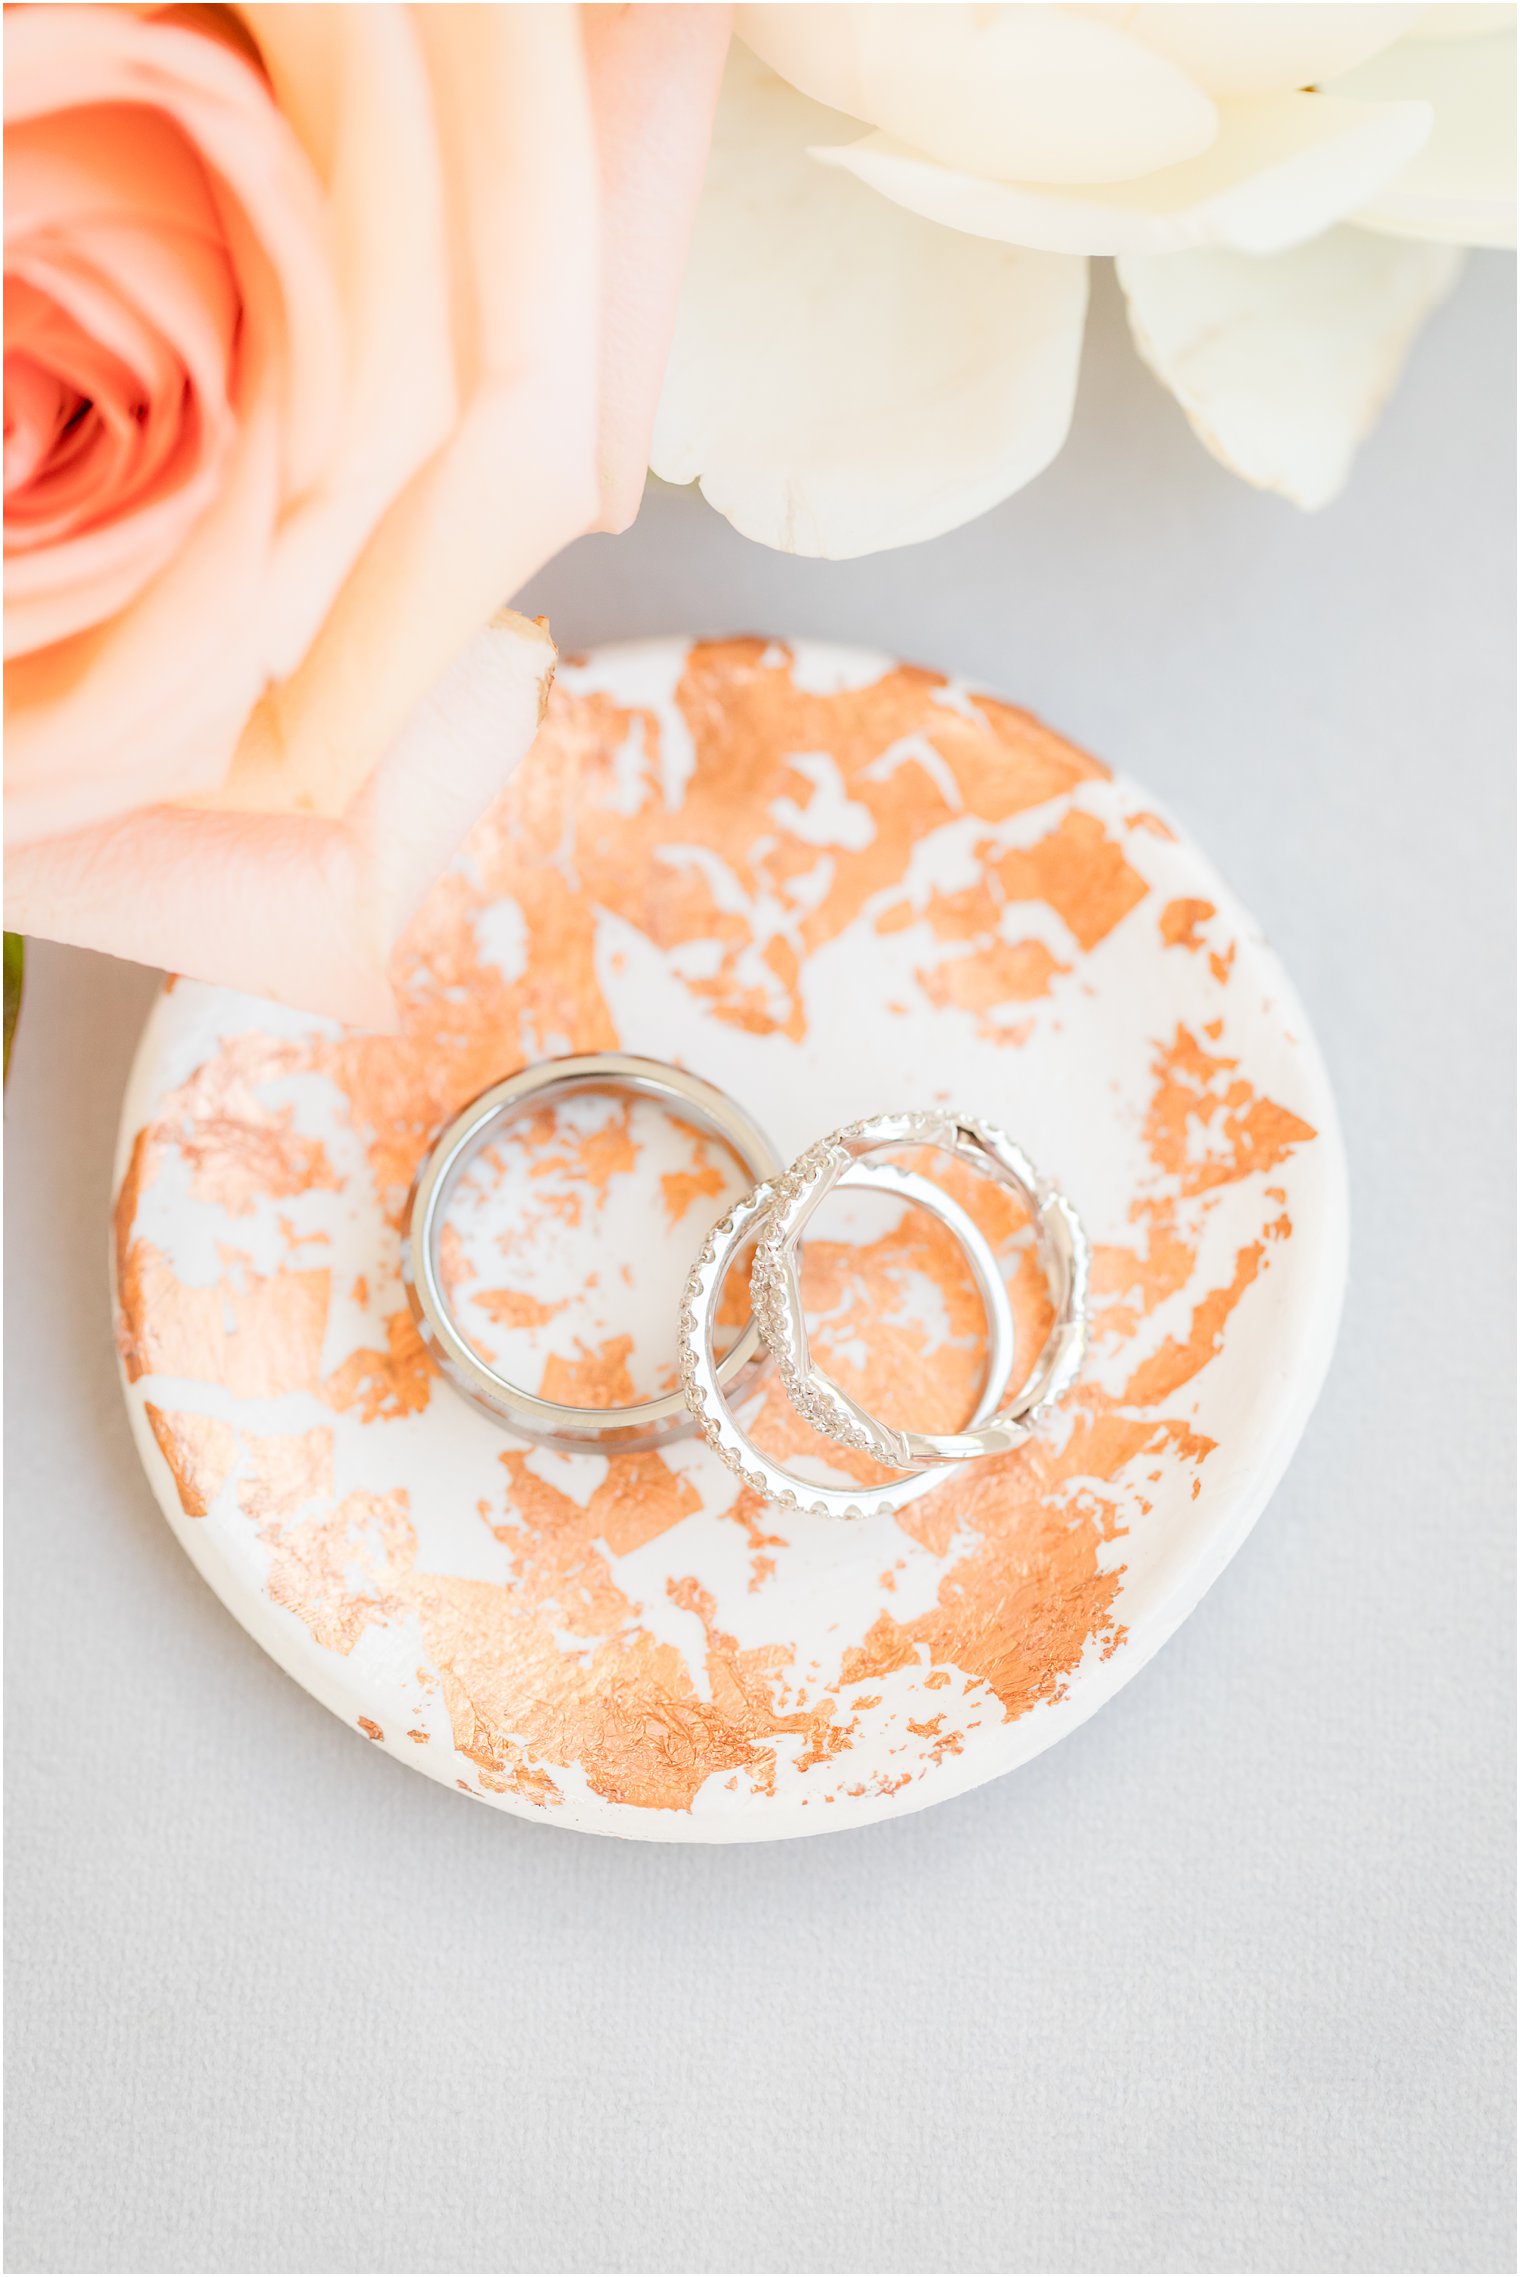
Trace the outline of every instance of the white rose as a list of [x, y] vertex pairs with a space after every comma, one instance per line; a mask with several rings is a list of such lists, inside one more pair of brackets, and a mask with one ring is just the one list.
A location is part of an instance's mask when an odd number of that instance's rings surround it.
[[1514, 244], [1514, 9], [1455, 5], [960, 5], [741, 6], [652, 454], [656, 474], [702, 491], [744, 534], [790, 551], [840, 558], [936, 535], [987, 509], [1044, 469], [1066, 438], [1075, 390], [1091, 255], [1115, 256], [1137, 346], [1212, 452], [1248, 480], [1313, 508], [1337, 494], [1424, 318], [1452, 287], [1465, 246]]

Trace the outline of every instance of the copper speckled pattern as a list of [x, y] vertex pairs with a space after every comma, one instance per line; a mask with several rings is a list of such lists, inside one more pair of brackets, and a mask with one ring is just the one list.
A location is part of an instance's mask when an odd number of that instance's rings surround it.
[[[856, 652], [744, 641], [637, 643], [564, 665], [536, 748], [414, 921], [396, 957], [403, 1031], [382, 1039], [189, 983], [165, 991], [146, 1030], [124, 1110], [113, 1248], [122, 1372], [145, 1463], [172, 1525], [213, 1586], [266, 1649], [359, 1733], [449, 1784], [514, 1811], [607, 1832], [718, 1840], [828, 1830], [949, 1796], [1027, 1758], [1093, 1710], [1163, 1641], [1237, 1545], [1292, 1450], [1329, 1359], [1345, 1265], [1344, 1173], [1324, 1071], [1279, 968], [1210, 865], [1131, 787], [1007, 702]], [[1095, 1353], [1052, 1430], [1031, 1450], [966, 1469], [894, 1519], [829, 1524], [767, 1508], [699, 1440], [620, 1459], [550, 1454], [510, 1441], [439, 1382], [417, 1341], [399, 1284], [397, 1224], [427, 1134], [489, 1081], [540, 1055], [613, 1046], [679, 1060], [735, 1093], [789, 1153], [856, 1114], [947, 1102], [1003, 1121], [1072, 1194], [1095, 1240]], [[739, 1178], [724, 1152], [646, 1106], [588, 1098], [504, 1130], [460, 1187], [442, 1256], [450, 1288], [480, 1349], [553, 1398], [619, 1402], [672, 1381], [669, 1321], [687, 1263]], [[877, 1208], [821, 1222], [804, 1273], [820, 1358], [884, 1415], [942, 1430], [962, 1420], [978, 1383], [981, 1307], [953, 1240], [933, 1221]], [[1005, 1259], [1025, 1359], [1043, 1336], [1044, 1292], [1015, 1206], [951, 1165], [948, 1178]], [[761, 1442], [816, 1463], [822, 1447], [767, 1380], [752, 1397]], [[873, 1476], [866, 1459], [830, 1450], [834, 1478]]]

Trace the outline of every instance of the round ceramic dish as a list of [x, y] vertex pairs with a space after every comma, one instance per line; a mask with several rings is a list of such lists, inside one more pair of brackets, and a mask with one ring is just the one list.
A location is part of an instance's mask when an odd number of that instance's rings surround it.
[[[662, 641], [609, 649], [563, 669], [539, 744], [414, 921], [396, 960], [403, 1033], [373, 1038], [222, 990], [172, 983], [146, 1026], [123, 1111], [113, 1256], [128, 1407], [153, 1487], [188, 1554], [251, 1635], [370, 1744], [501, 1809], [580, 1829], [666, 1840], [756, 1839], [849, 1827], [958, 1794], [1049, 1747], [1113, 1694], [1170, 1635], [1238, 1546], [1285, 1467], [1328, 1366], [1345, 1275], [1347, 1198], [1331, 1093], [1301, 1010], [1255, 925], [1149, 798], [1010, 705], [932, 674], [830, 647]], [[862, 1113], [950, 1104], [1004, 1123], [1073, 1200], [1094, 1243], [1092, 1351], [1036, 1443], [956, 1474], [896, 1516], [839, 1524], [767, 1507], [699, 1440], [611, 1459], [519, 1444], [451, 1393], [420, 1349], [400, 1285], [397, 1225], [427, 1134], [488, 1082], [539, 1055], [615, 1048], [680, 1061], [738, 1098], [789, 1154]], [[674, 1310], [689, 1263], [738, 1181], [722, 1150], [607, 1100], [522, 1125], [459, 1190], [445, 1264], [474, 1337], [546, 1397], [614, 1401], [670, 1387]], [[982, 1310], [952, 1239], [916, 1212], [809, 1228], [804, 1279], [819, 1359], [874, 1411], [923, 1429], [955, 1429], [978, 1385]], [[1048, 1326], [1026, 1225], [1000, 1190], [968, 1175], [952, 1187], [1004, 1258], [1026, 1365]], [[755, 1433], [842, 1484], [881, 1475], [792, 1418], [771, 1377], [744, 1408]]]

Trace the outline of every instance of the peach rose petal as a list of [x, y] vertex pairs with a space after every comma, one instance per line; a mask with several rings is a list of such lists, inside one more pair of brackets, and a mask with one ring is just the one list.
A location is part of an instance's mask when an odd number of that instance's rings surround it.
[[662, 376], [709, 148], [712, 116], [723, 71], [731, 13], [729, 7], [664, 5], [651, 0], [636, 7], [590, 6], [580, 12], [601, 171], [603, 258], [599, 463], [600, 528], [620, 531], [634, 519], [642, 497]]
[[1084, 190], [1039, 184], [999, 183], [943, 168], [883, 136], [817, 149], [812, 154], [928, 220], [976, 235], [1054, 252], [1094, 254], [1166, 253], [1215, 244], [1263, 254], [1287, 249], [1344, 218], [1408, 164], [1431, 132], [1430, 106], [1413, 101], [1388, 104], [1352, 103], [1321, 95], [1290, 95], [1221, 105], [1219, 138], [1203, 155], [1127, 182]]
[[[469, 635], [549, 557], [595, 521], [599, 261], [596, 162], [575, 18], [556, 8], [483, 6], [421, 10], [418, 21], [438, 116], [448, 124], [440, 139], [462, 411], [453, 432], [379, 521], [298, 668], [267, 693], [250, 720], [227, 778], [200, 801], [227, 811], [279, 810], [295, 800], [315, 814], [343, 814], [373, 765]], [[524, 219], [553, 214], [553, 229]]]
[[[7, 493], [23, 491], [45, 465], [75, 406], [74, 392], [60, 377], [54, 357], [34, 354], [35, 332], [52, 317], [52, 308], [44, 302], [40, 314], [23, 315], [27, 288], [12, 288], [8, 300], [13, 325], [6, 351], [6, 423], [4, 443], [4, 468]], [[24, 524], [14, 543], [25, 543], [29, 533]]]
[[[1423, 152], [1359, 211], [1355, 218], [1365, 227], [1398, 236], [1508, 249], [1516, 244], [1516, 37], [1512, 28], [1443, 42], [1430, 37], [1402, 42], [1340, 82], [1335, 91], [1362, 101], [1394, 99], [1415, 90], [1434, 106], [1435, 128]], [[1437, 27], [1444, 11], [1432, 11]]]
[[[275, 94], [321, 185], [344, 336], [342, 419], [314, 481], [292, 500], [281, 520], [263, 634], [270, 675], [282, 678], [298, 664], [383, 509], [446, 441], [458, 409], [441, 141], [451, 129], [437, 107], [419, 31], [409, 10], [389, 6], [253, 6], [240, 11], [263, 56]], [[339, 783], [319, 806], [340, 810], [347, 787]]]
[[401, 735], [379, 762], [344, 819], [363, 848], [372, 936], [388, 950], [410, 917], [423, 891], [441, 873], [483, 812], [492, 804], [536, 737], [554, 674], [557, 653], [546, 625], [503, 609], [467, 645], [414, 710]]
[[128, 608], [62, 643], [6, 662], [6, 840], [12, 846], [107, 819], [134, 806], [215, 789], [266, 675], [245, 628], [259, 608], [269, 530], [279, 507], [281, 461], [278, 407], [254, 376], [253, 401], [227, 457], [215, 508], [201, 517], [176, 555]]
[[1058, 451], [1070, 424], [1086, 301], [1085, 261], [1006, 247], [936, 228], [810, 159], [809, 148], [847, 123], [798, 94], [736, 45], [726, 74], [709, 169], [652, 448], [654, 472], [675, 484], [699, 480], [705, 496], [744, 534], [783, 550], [841, 559], [939, 534], [982, 512], [1034, 477]]
[[[135, 805], [212, 789], [224, 776], [239, 728], [269, 675], [261, 628], [270, 542], [290, 487], [319, 465], [336, 425], [343, 375], [341, 316], [329, 267], [319, 185], [259, 74], [220, 42], [127, 9], [18, 9], [6, 26], [7, 137], [19, 122], [18, 209], [8, 208], [7, 269], [50, 255], [48, 230], [19, 247], [13, 232], [34, 208], [29, 176], [50, 150], [67, 156], [81, 105], [95, 106], [106, 173], [126, 181], [147, 120], [168, 124], [183, 142], [181, 165], [199, 172], [239, 298], [236, 370], [228, 375], [235, 426], [214, 489], [165, 562], [127, 605], [7, 665], [7, 834], [13, 844], [98, 821]], [[172, 296], [178, 312], [171, 327], [190, 354], [189, 301], [201, 291], [205, 325], [225, 321], [225, 281], [180, 267], [172, 281], [145, 230], [91, 268], [89, 226], [57, 231], [73, 262], [53, 257], [49, 286], [68, 295], [73, 323], [104, 329], [113, 351], [151, 307], [162, 325]], [[109, 517], [85, 539], [74, 565], [79, 591], [110, 599], [119, 542]], [[164, 197], [169, 173], [160, 168], [150, 194]], [[207, 418], [219, 419], [219, 393], [207, 395]]]
[[1096, 13], [1040, 4], [986, 7], [945, 0], [924, 4], [892, 5], [747, 5], [735, 11], [738, 35], [763, 62], [814, 101], [874, 126], [933, 160], [968, 173], [1006, 181], [1110, 182], [1185, 160], [1208, 148], [1218, 128], [1214, 104], [1178, 67]]
[[395, 1022], [390, 990], [377, 968], [361, 914], [362, 880], [357, 847], [340, 822], [287, 816], [225, 817], [177, 805], [144, 806], [106, 825], [7, 850], [5, 866], [9, 923], [17, 930], [158, 964], [364, 1026], [386, 1028]]
[[[44, 512], [28, 514], [26, 501], [7, 500], [7, 546], [38, 538], [50, 551], [85, 522], [128, 509], [153, 492], [166, 468], [187, 456], [199, 463], [230, 437], [232, 423], [225, 385], [238, 327], [237, 295], [224, 258], [216, 246], [191, 232], [150, 234], [108, 224], [94, 230], [88, 258], [65, 252], [21, 256], [12, 268], [10, 300], [24, 337], [29, 331], [24, 303], [47, 304], [48, 353], [99, 415], [81, 431], [107, 429], [116, 462], [105, 484], [83, 480], [84, 449], [35, 502]], [[134, 303], [120, 302], [105, 275], [113, 261], [133, 267]], [[51, 560], [46, 574], [61, 581], [65, 570]], [[185, 416], [185, 390], [194, 396], [193, 410]]]
[[10, 126], [6, 134], [7, 396], [20, 356], [64, 382], [70, 415], [89, 407], [74, 429], [72, 450], [24, 479], [20, 467], [7, 470], [5, 650], [9, 657], [57, 641], [125, 606], [172, 554], [211, 499], [233, 429], [226, 384], [238, 323], [238, 293], [222, 248], [206, 178], [175, 129], [149, 111], [118, 107], [104, 119], [90, 111]]
[[[47, 275], [38, 267], [38, 287], [13, 273], [7, 295], [12, 341], [7, 360], [8, 404], [14, 392], [17, 341], [25, 342], [52, 380], [66, 374], [69, 414], [87, 400], [90, 410], [75, 428], [77, 448], [61, 466], [56, 450], [31, 499], [9, 497], [6, 527], [5, 655], [25, 655], [103, 621], [128, 603], [173, 556], [214, 497], [234, 433], [227, 406], [213, 396], [188, 420], [178, 399], [185, 386], [185, 367], [163, 340], [144, 330], [130, 364], [108, 354], [68, 313], [66, 301], [88, 297], [79, 280]], [[184, 246], [185, 266], [212, 268], [215, 258], [209, 248]], [[29, 322], [28, 302], [47, 312]]]
[[6, 27], [5, 124], [57, 114], [64, 120], [84, 106], [146, 106], [174, 123], [204, 166], [212, 200], [230, 242], [245, 294], [256, 290], [278, 310], [286, 334], [281, 389], [291, 489], [298, 489], [317, 474], [339, 419], [343, 375], [341, 332], [334, 299], [320, 194], [304, 154], [257, 72], [232, 48], [163, 16], [147, 22], [132, 9], [84, 7], [18, 9]]
[[345, 817], [228, 816], [181, 806], [145, 807], [111, 824], [8, 850], [4, 869], [8, 922], [13, 928], [152, 962], [358, 1024], [387, 1028], [396, 1019], [385, 958], [416, 901], [534, 738], [552, 675], [554, 648], [542, 628], [504, 612], [431, 694]]
[[1354, 454], [1395, 384], [1414, 335], [1456, 280], [1463, 256], [1452, 248], [1382, 239], [1346, 225], [1290, 252], [1266, 258], [1215, 250], [1121, 258], [1117, 266], [1135, 341], [1146, 362], [1178, 400], [1200, 440], [1223, 463], [1248, 481], [1313, 509], [1330, 502], [1346, 481]]
[[[144, 238], [128, 231], [118, 249], [135, 274], [137, 309], [127, 309], [86, 268], [39, 258], [15, 264], [8, 282], [8, 379], [17, 346], [67, 382], [71, 411], [90, 405], [75, 431], [77, 448], [62, 466], [55, 452], [44, 477], [6, 498], [6, 654], [25, 654], [93, 624], [124, 607], [173, 554], [213, 498], [235, 428], [224, 384], [236, 330], [237, 304], [225, 263], [214, 245], [192, 236]], [[103, 262], [112, 258], [114, 231], [97, 229], [92, 252]]]
[[[15, 468], [6, 501], [6, 549], [14, 565], [8, 578], [7, 645], [12, 653], [40, 643], [22, 636], [22, 603], [70, 579], [69, 540], [87, 526], [96, 507], [118, 511], [110, 529], [114, 548], [135, 556], [135, 529], [119, 509], [130, 505], [134, 490], [150, 485], [162, 453], [156, 442], [155, 399], [171, 390], [178, 366], [164, 343], [141, 323], [116, 321], [113, 330], [126, 337], [118, 354], [77, 317], [69, 302], [91, 299], [90, 280], [39, 259], [14, 265], [6, 284], [6, 370], [8, 415], [11, 379], [19, 360], [54, 383], [59, 395], [53, 422], [62, 448], [50, 448], [45, 463]], [[149, 410], [141, 428], [134, 412], [140, 403]]]

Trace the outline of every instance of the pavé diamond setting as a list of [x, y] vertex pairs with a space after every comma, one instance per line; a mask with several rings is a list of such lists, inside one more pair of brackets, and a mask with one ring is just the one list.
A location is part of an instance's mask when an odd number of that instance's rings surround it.
[[[812, 1146], [774, 1184], [775, 1197], [756, 1251], [752, 1281], [753, 1314], [791, 1402], [818, 1431], [842, 1444], [904, 1469], [946, 1465], [1012, 1451], [1027, 1442], [1042, 1413], [1068, 1389], [1080, 1368], [1086, 1345], [1090, 1250], [1083, 1228], [1069, 1201], [1043, 1176], [1006, 1131], [985, 1119], [933, 1112], [881, 1115], [849, 1124]], [[911, 1146], [941, 1148], [979, 1174], [1012, 1189], [1027, 1207], [1056, 1319], [1029, 1374], [1007, 1403], [982, 1425], [952, 1434], [910, 1432], [885, 1424], [842, 1390], [812, 1358], [800, 1288], [797, 1251], [807, 1224], [828, 1195], [847, 1178], [851, 1167], [884, 1150]]]
[[[916, 1466], [911, 1475], [874, 1487], [834, 1487], [810, 1482], [764, 1455], [738, 1421], [714, 1361], [713, 1337], [719, 1296], [734, 1262], [757, 1233], [764, 1240], [772, 1212], [807, 1190], [811, 1172], [798, 1163], [784, 1177], [761, 1184], [720, 1220], [700, 1252], [687, 1283], [678, 1323], [678, 1353], [681, 1382], [690, 1410], [706, 1440], [741, 1481], [781, 1507], [823, 1517], [864, 1518], [895, 1512], [945, 1482], [947, 1470]], [[1005, 1282], [989, 1243], [968, 1213], [934, 1181], [896, 1166], [853, 1160], [847, 1154], [837, 1166], [833, 1183], [852, 1189], [876, 1190], [923, 1207], [947, 1225], [964, 1247], [988, 1311], [989, 1335], [983, 1385], [971, 1428], [992, 1415], [1014, 1359], [1015, 1333]], [[830, 1411], [806, 1386], [798, 1410], [828, 1436], [839, 1436], [816, 1417]], [[853, 1440], [860, 1452], [875, 1453], [875, 1448]], [[881, 1458], [894, 1466], [900, 1459], [891, 1451]]]

